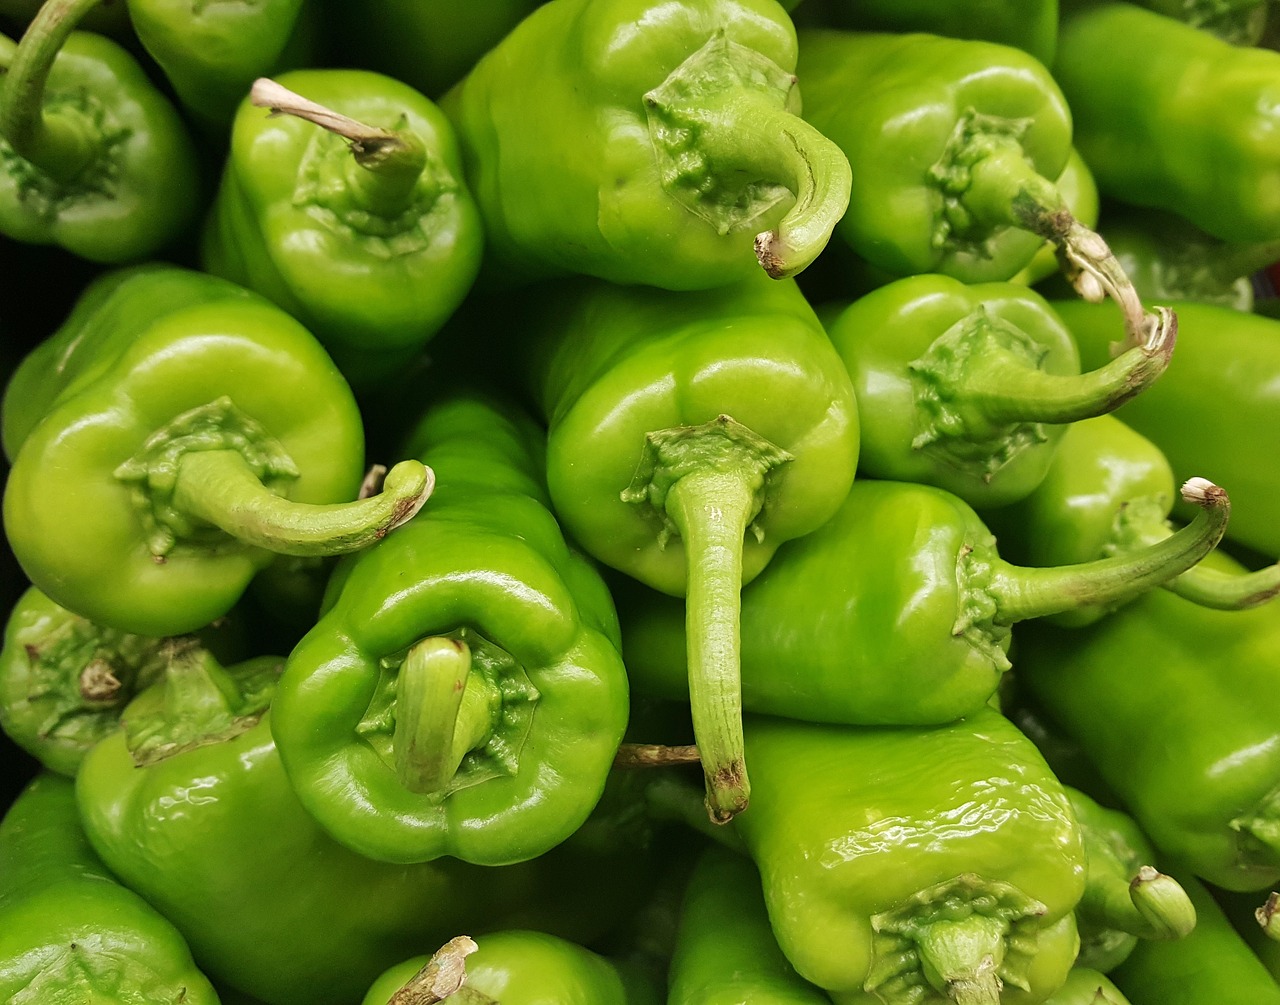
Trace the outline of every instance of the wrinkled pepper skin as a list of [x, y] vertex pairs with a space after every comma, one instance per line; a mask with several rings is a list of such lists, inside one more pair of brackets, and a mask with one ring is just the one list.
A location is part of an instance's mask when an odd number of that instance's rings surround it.
[[1078, 829], [1064, 792], [1031, 743], [997, 712], [984, 708], [962, 722], [934, 728], [855, 729], [750, 717], [746, 738], [755, 782], [753, 806], [734, 821], [760, 871], [765, 899], [778, 943], [802, 977], [827, 990], [837, 1005], [899, 1005], [966, 1001], [1012, 1005], [1042, 1001], [1064, 982], [1078, 945], [1072, 913], [1084, 890], [1084, 858]]
[[[273, 1005], [346, 1005], [359, 1000], [380, 972], [429, 945], [439, 945], [459, 932], [532, 927], [583, 943], [599, 937], [622, 919], [653, 881], [646, 853], [647, 832], [635, 820], [628, 802], [611, 802], [563, 847], [536, 861], [503, 868], [474, 867], [449, 858], [411, 866], [379, 864], [333, 842], [296, 799], [271, 739], [268, 713], [230, 739], [214, 736], [144, 767], [137, 766], [122, 729], [91, 750], [77, 779], [77, 801], [92, 844], [115, 874], [163, 912], [187, 936], [196, 959], [211, 977]], [[156, 730], [191, 729], [167, 711], [157, 686], [138, 697], [125, 719]]]
[[219, 997], [194, 962], [180, 933], [140, 896], [121, 885], [95, 855], [78, 820], [74, 786], [70, 780], [46, 773], [28, 784], [0, 822], [0, 999], [9, 1003], [28, 1002], [52, 1005], [145, 1003], [149, 1005], [218, 1005]]
[[[90, 32], [71, 32], [63, 41], [44, 84], [32, 95], [0, 97], [0, 232], [27, 244], [55, 245], [98, 263], [121, 264], [152, 256], [170, 247], [187, 232], [200, 205], [201, 180], [195, 149], [185, 125], [167, 97], [152, 84], [138, 61], [115, 41]], [[0, 66], [7, 67], [6, 87], [16, 88], [15, 44], [0, 35]], [[41, 123], [30, 128], [33, 114]]]
[[[433, 405], [410, 436], [408, 450], [432, 464], [441, 482], [429, 510], [334, 573], [322, 618], [291, 653], [272, 719], [281, 757], [302, 803], [337, 840], [361, 853], [388, 862], [418, 862], [447, 855], [483, 865], [510, 864], [540, 855], [575, 832], [599, 798], [628, 719], [628, 691], [613, 604], [600, 577], [583, 557], [569, 549], [551, 513], [543, 484], [542, 435], [528, 417], [478, 395], [460, 395]], [[411, 651], [438, 638], [462, 639], [473, 653], [455, 721], [424, 709], [420, 737], [405, 724], [421, 694]], [[454, 738], [438, 772], [422, 783], [412, 773], [429, 755], [415, 754], [412, 767], [400, 764], [402, 736], [424, 741], [441, 733]]]
[[800, 978], [782, 953], [771, 928], [760, 885], [759, 872], [748, 858], [714, 845], [702, 853], [687, 886], [669, 978], [668, 1005], [738, 1005], [744, 1001], [757, 1005], [829, 1005], [829, 999], [818, 989]]
[[[1234, 511], [1227, 536], [1273, 558], [1280, 557], [1280, 520], [1276, 510], [1277, 484], [1271, 439], [1260, 431], [1280, 430], [1280, 321], [1207, 304], [1176, 300], [1171, 305], [1179, 317], [1178, 349], [1167, 371], [1148, 391], [1129, 400], [1115, 416], [1154, 442], [1164, 453], [1178, 478], [1195, 474], [1216, 481], [1231, 493]], [[1108, 360], [1118, 317], [1112, 305], [1053, 301], [1053, 308], [1071, 330], [1086, 368]]]
[[[608, 959], [564, 939], [535, 931], [498, 931], [476, 938], [476, 951], [465, 958], [466, 978], [462, 988], [486, 997], [472, 999], [460, 991], [441, 1000], [448, 1005], [577, 1005], [659, 1005], [655, 990], [612, 964]], [[371, 986], [361, 1005], [388, 1005], [395, 993], [407, 984], [431, 958], [419, 955], [385, 971]]]
[[976, 507], [1000, 507], [1027, 497], [1045, 477], [1058, 445], [1070, 423], [1112, 410], [1160, 377], [1174, 349], [1173, 335], [1156, 345], [1133, 347], [1115, 362], [1083, 375], [1070, 332], [1041, 295], [1014, 283], [966, 284], [942, 274], [902, 278], [847, 305], [829, 305], [825, 312], [826, 328], [851, 375], [862, 416], [859, 473], [874, 478], [919, 482], [944, 488]]
[[197, 630], [229, 611], [255, 574], [279, 551], [306, 554], [313, 545], [358, 546], [408, 516], [430, 485], [420, 463], [394, 469], [410, 478], [363, 502], [331, 505], [355, 497], [363, 474], [363, 430], [351, 391], [323, 349], [298, 323], [265, 300], [220, 279], [168, 266], [143, 266], [106, 275], [92, 285], [61, 328], [26, 358], [6, 388], [2, 439], [12, 465], [4, 496], [4, 531], [30, 581], [58, 603], [93, 621], [128, 632], [159, 637]]
[[797, 273], [818, 255], [848, 201], [849, 167], [842, 153], [798, 116], [795, 30], [785, 12], [774, 0], [704, 0], [676, 5], [646, 0], [553, 0], [535, 10], [490, 51], [442, 101], [462, 144], [468, 179], [484, 219], [494, 273], [507, 282], [573, 272], [611, 280], [685, 290], [717, 287], [744, 279], [762, 266], [776, 277]]
[[346, 139], [292, 114], [272, 115], [248, 100], [241, 103], [232, 127], [230, 154], [202, 244], [206, 270], [259, 292], [301, 321], [326, 347], [344, 373], [363, 392], [395, 372], [436, 333], [468, 292], [481, 264], [483, 231], [476, 207], [462, 179], [462, 165], [451, 125], [437, 107], [416, 91], [387, 77], [360, 70], [307, 70], [282, 74], [276, 83], [366, 126], [393, 132], [400, 148], [365, 166], [357, 161]]
[[1260, 48], [1234, 46], [1192, 26], [1132, 4], [1108, 3], [1087, 6], [1063, 18], [1053, 71], [1074, 115], [1076, 145], [1092, 168], [1102, 193], [1134, 205], [1157, 207], [1181, 215], [1210, 234], [1229, 242], [1270, 241], [1280, 235], [1280, 129], [1276, 128], [1280, 110], [1280, 53]]
[[1018, 634], [1018, 677], [1069, 737], [1075, 739], [1157, 848], [1201, 877], [1231, 891], [1258, 890], [1280, 881], [1280, 717], [1271, 698], [1280, 680], [1280, 612], [1273, 604], [1242, 612], [1219, 612], [1198, 607], [1164, 590], [1154, 591], [1091, 626], [1066, 633], [1048, 626], [1028, 626]]

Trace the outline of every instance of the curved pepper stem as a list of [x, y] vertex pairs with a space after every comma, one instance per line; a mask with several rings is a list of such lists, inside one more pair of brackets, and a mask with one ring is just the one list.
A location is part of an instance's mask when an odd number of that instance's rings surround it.
[[999, 975], [999, 967], [1003, 961], [1007, 924], [1001, 920], [975, 915], [956, 921], [936, 921], [924, 926], [914, 937], [922, 970], [927, 981], [936, 990], [946, 995], [956, 1005], [999, 1005], [1003, 985]]
[[102, 0], [47, 0], [34, 17], [9, 60], [4, 88], [0, 92], [0, 133], [18, 155], [61, 183], [72, 180], [97, 156], [101, 138], [97, 128], [88, 117], [65, 110], [53, 115], [46, 115], [43, 108], [45, 87], [54, 62], [66, 39], [81, 18]]
[[1182, 499], [1201, 508], [1192, 523], [1162, 541], [1141, 550], [1086, 563], [1046, 569], [1019, 567], [996, 559], [988, 589], [996, 605], [995, 624], [1006, 625], [1090, 605], [1121, 602], [1173, 579], [1193, 566], [1219, 543], [1225, 531], [1231, 509], [1226, 491], [1203, 478], [1190, 478], [1182, 487]]
[[266, 487], [238, 451], [229, 449], [189, 451], [179, 461], [173, 491], [173, 506], [179, 511], [212, 524], [239, 540], [284, 555], [319, 556], [343, 554], [371, 545], [413, 517], [422, 508], [434, 487], [434, 472], [416, 459], [396, 464], [386, 476], [382, 492], [370, 498], [341, 504], [307, 504], [288, 501]]
[[[479, 948], [469, 936], [459, 936], [452, 939], [433, 954], [427, 964], [390, 998], [386, 1005], [437, 1005], [459, 992], [463, 987], [466, 977], [465, 962], [467, 957]], [[491, 999], [471, 999], [478, 1002]]]
[[1125, 933], [1149, 940], [1176, 940], [1190, 933], [1196, 922], [1195, 908], [1186, 892], [1176, 880], [1145, 864], [1140, 867], [1129, 882], [1124, 883], [1118, 875], [1097, 883], [1091, 878], [1077, 910], [1080, 915], [1099, 928]]

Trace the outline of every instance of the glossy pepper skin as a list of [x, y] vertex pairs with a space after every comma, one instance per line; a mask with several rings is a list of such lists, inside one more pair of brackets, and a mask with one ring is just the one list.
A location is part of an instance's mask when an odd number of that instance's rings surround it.
[[[476, 950], [465, 959], [466, 978], [461, 990], [439, 1000], [450, 1005], [635, 1005], [658, 1005], [659, 999], [654, 988], [646, 986], [642, 980], [614, 966], [608, 959], [568, 940], [536, 931], [496, 931], [475, 939]], [[414, 1005], [414, 999], [405, 992], [402, 1001], [393, 997], [408, 985], [432, 957], [416, 956], [389, 969], [373, 983], [361, 1005]]]
[[1076, 144], [1090, 165], [1103, 193], [1134, 205], [1158, 207], [1181, 215], [1213, 236], [1232, 242], [1270, 241], [1280, 237], [1280, 202], [1273, 196], [1280, 184], [1279, 130], [1280, 52], [1230, 44], [1170, 17], [1131, 4], [1105, 3], [1087, 6], [1063, 18], [1053, 71], [1074, 113]]
[[79, 256], [101, 263], [120, 264], [151, 256], [173, 244], [187, 230], [200, 203], [201, 180], [194, 146], [178, 113], [129, 52], [103, 35], [72, 31], [77, 19], [99, 0], [76, 0], [63, 4], [46, 4], [17, 45], [0, 35], [0, 66], [5, 69], [0, 101], [0, 232], [28, 244], [56, 244]]
[[459, 395], [433, 405], [410, 435], [408, 449], [438, 471], [441, 488], [430, 509], [334, 574], [322, 618], [292, 652], [277, 698], [273, 728], [283, 762], [302, 803], [338, 841], [369, 857], [395, 862], [419, 862], [445, 855], [488, 866], [518, 862], [543, 853], [573, 833], [598, 801], [628, 718], [628, 692], [614, 608], [603, 582], [583, 557], [569, 549], [550, 511], [543, 485], [542, 434], [527, 416], [479, 395]]
[[[930, 486], [859, 480], [835, 515], [816, 532], [781, 547], [768, 568], [742, 592], [742, 701], [748, 710], [816, 722], [876, 725], [943, 724], [976, 711], [992, 697], [1009, 662], [1010, 624], [1099, 599], [1147, 589], [1204, 556], [1222, 532], [1221, 511], [1203, 524], [1209, 535], [1187, 534], [1176, 549], [1167, 542], [1135, 563], [1133, 555], [1096, 565], [1040, 569], [1012, 566], [999, 558], [993, 537], [974, 511], [955, 496]], [[671, 698], [680, 696], [686, 681], [680, 607], [655, 593], [619, 595], [626, 663], [636, 692]]]
[[[202, 660], [185, 665], [186, 677], [175, 682], [173, 673], [134, 700], [124, 718], [156, 745], [169, 741], [184, 748], [139, 767], [123, 729], [102, 741], [89, 753], [77, 778], [77, 799], [90, 841], [115, 874], [158, 907], [186, 936], [201, 967], [215, 979], [274, 1005], [346, 1005], [359, 999], [379, 973], [428, 945], [438, 945], [459, 932], [529, 927], [583, 942], [599, 938], [637, 902], [652, 879], [647, 830], [625, 788], [603, 800], [599, 809], [565, 846], [535, 861], [502, 868], [475, 867], [449, 858], [408, 866], [373, 862], [330, 839], [295, 797], [272, 741], [269, 709], [232, 735], [226, 728], [230, 701], [241, 702], [243, 684]], [[258, 700], [271, 697], [259, 687]]]
[[91, 285], [61, 328], [26, 358], [5, 389], [2, 439], [12, 467], [4, 494], [4, 525], [9, 542], [28, 577], [56, 602], [96, 622], [128, 632], [161, 637], [200, 629], [228, 611], [274, 552], [323, 555], [368, 544], [414, 513], [430, 489], [430, 472], [414, 461], [392, 469], [382, 494], [352, 504], [363, 475], [363, 430], [350, 389], [321, 347], [297, 322], [258, 296], [215, 277], [158, 264], [110, 273]]
[[829, 1005], [824, 993], [798, 976], [780, 949], [771, 927], [761, 889], [759, 873], [749, 858], [713, 845], [702, 853], [689, 880], [684, 899], [675, 948], [670, 967], [667, 1005], [735, 1005], [744, 1001], [759, 1005]]
[[852, 482], [858, 451], [857, 407], [847, 374], [820, 324], [794, 283], [777, 283], [757, 274], [738, 287], [682, 294], [580, 281], [547, 290], [530, 320], [526, 385], [548, 424], [547, 481], [556, 511], [568, 532], [596, 559], [656, 589], [685, 599], [693, 724], [707, 778], [710, 810], [717, 817], [729, 817], [746, 803], [748, 784], [742, 764], [738, 704], [737, 614], [740, 588], [761, 572], [781, 543], [816, 530], [835, 512]]
[[43, 774], [27, 785], [0, 822], [0, 998], [7, 1002], [38, 1002], [42, 1005], [79, 1005], [86, 1002], [145, 1002], [149, 1005], [218, 1005], [219, 997], [193, 962], [190, 951], [178, 931], [141, 897], [118, 883], [94, 853], [79, 822], [73, 782], [55, 775]]
[[1084, 890], [1084, 860], [1080, 835], [1063, 790], [1030, 742], [994, 710], [983, 708], [963, 721], [935, 728], [853, 729], [757, 717], [748, 719], [747, 740], [755, 784], [753, 806], [734, 821], [760, 871], [766, 904], [780, 946], [801, 976], [828, 991], [836, 1005], [900, 1005], [955, 1001], [1009, 1005], [1042, 1001], [1064, 981], [1078, 945], [1072, 913]]
[[[202, 256], [207, 270], [259, 292], [301, 321], [325, 346], [357, 389], [365, 392], [394, 373], [433, 336], [465, 297], [479, 269], [483, 242], [482, 223], [462, 177], [462, 165], [451, 125], [437, 107], [420, 93], [386, 76], [352, 70], [306, 70], [282, 74], [275, 83], [294, 94], [264, 90], [271, 82], [259, 82], [240, 105], [233, 123], [229, 158], [203, 240]], [[324, 129], [308, 118], [299, 96], [355, 121]], [[284, 108], [286, 114], [271, 115], [263, 105]]]
[[999, 507], [1026, 497], [1044, 477], [1069, 423], [1113, 410], [1156, 380], [1168, 365], [1176, 339], [1176, 325], [1160, 327], [1149, 343], [1126, 350], [1120, 357], [1082, 375], [1072, 335], [1040, 295], [1012, 282], [967, 285], [942, 274], [902, 278], [847, 305], [831, 305], [824, 310], [827, 332], [850, 373], [862, 415], [859, 472], [868, 477], [926, 483], [949, 490], [975, 507]]
[[1280, 638], [1280, 611], [1271, 605], [1240, 612], [1220, 612], [1199, 607], [1160, 589], [1115, 612], [1094, 625], [1068, 633], [1046, 626], [1029, 627], [1018, 635], [1018, 677], [1069, 737], [1075, 739], [1156, 846], [1202, 878], [1231, 891], [1260, 890], [1280, 879], [1280, 721], [1272, 698], [1280, 668], [1275, 657]]
[[[1148, 392], [1133, 398], [1115, 416], [1151, 440], [1163, 451], [1178, 478], [1194, 473], [1216, 481], [1230, 490], [1235, 509], [1228, 536], [1268, 556], [1280, 558], [1280, 525], [1275, 506], [1277, 490], [1270, 438], [1258, 432], [1280, 428], [1280, 321], [1211, 305], [1174, 300], [1171, 305], [1179, 317], [1179, 345], [1175, 361]], [[1097, 365], [1108, 358], [1117, 315], [1109, 305], [1054, 300], [1053, 308], [1072, 331], [1085, 366]]]
[[837, 148], [798, 115], [795, 31], [784, 10], [772, 0], [702, 0], [676, 5], [646, 0], [551, 0], [520, 23], [447, 95], [442, 104], [458, 131], [469, 183], [480, 207], [495, 272], [506, 281], [581, 272], [620, 283], [641, 283], [672, 289], [702, 289], [739, 281], [762, 266], [774, 277], [799, 272], [820, 253], [849, 198], [849, 165]]

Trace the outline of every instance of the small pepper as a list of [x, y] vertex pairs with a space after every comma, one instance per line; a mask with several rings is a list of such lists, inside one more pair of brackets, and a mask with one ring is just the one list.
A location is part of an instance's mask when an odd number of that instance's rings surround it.
[[685, 597], [688, 681], [694, 728], [707, 781], [709, 813], [722, 822], [746, 806], [750, 786], [742, 758], [738, 695], [738, 611], [740, 587], [760, 573], [783, 542], [813, 532], [835, 512], [852, 482], [858, 451], [857, 409], [848, 376], [816, 317], [793, 282], [777, 283], [758, 275], [735, 287], [685, 294], [583, 281], [549, 288], [530, 315], [525, 373], [530, 392], [548, 423], [547, 480], [552, 500], [566, 529], [593, 557], [662, 592]]
[[0, 822], [0, 999], [8, 1003], [146, 1002], [150, 1005], [218, 1005], [219, 997], [192, 960], [191, 952], [176, 929], [141, 897], [120, 884], [95, 855], [80, 824], [72, 781], [46, 773], [28, 784]]
[[830, 305], [824, 312], [827, 330], [851, 377], [862, 415], [859, 473], [868, 477], [927, 483], [947, 489], [976, 507], [999, 507], [1026, 497], [1043, 479], [1069, 423], [1111, 411], [1152, 384], [1166, 370], [1174, 350], [1178, 325], [1171, 314], [1164, 314], [1147, 341], [1083, 374], [1070, 332], [1040, 295], [1015, 283], [965, 284], [942, 274], [899, 279], [847, 305]]
[[[781, 547], [768, 568], [742, 592], [742, 702], [750, 710], [818, 722], [891, 725], [945, 723], [974, 712], [992, 697], [1009, 664], [1010, 625], [1021, 620], [1151, 588], [1202, 558], [1220, 537], [1226, 519], [1225, 496], [1217, 487], [1206, 489], [1200, 504], [1207, 508], [1197, 523], [1147, 550], [1083, 565], [1040, 570], [1013, 566], [998, 558], [993, 538], [971, 508], [944, 490], [906, 483], [858, 481], [837, 513], [816, 532]], [[670, 698], [680, 697], [686, 684], [680, 605], [651, 592], [619, 597], [626, 665], [636, 692]]]
[[101, 0], [48, 0], [17, 45], [0, 35], [0, 231], [24, 243], [57, 245], [92, 261], [116, 264], [145, 258], [166, 248], [186, 232], [198, 208], [201, 187], [195, 149], [177, 112], [130, 53], [107, 37], [73, 30], [77, 20]]
[[463, 148], [467, 177], [484, 219], [494, 273], [506, 282], [572, 272], [681, 290], [711, 288], [744, 279], [761, 266], [773, 277], [793, 276], [817, 257], [848, 202], [851, 170], [842, 152], [799, 116], [795, 29], [775, 0], [701, 0], [676, 5], [653, 0], [552, 0], [534, 11], [499, 42], [443, 100]]
[[131, 633], [161, 637], [197, 630], [226, 613], [273, 554], [333, 554], [367, 545], [411, 517], [430, 494], [432, 475], [419, 461], [406, 461], [390, 470], [381, 494], [352, 503], [363, 472], [363, 430], [350, 390], [324, 351], [298, 322], [252, 293], [210, 276], [157, 264], [109, 274], [92, 285], [61, 328], [28, 356], [9, 383], [3, 405], [3, 443], [13, 465], [4, 494], [4, 524], [10, 545], [30, 580], [58, 603], [90, 620]]
[[446, 855], [484, 865], [508, 864], [538, 856], [573, 834], [598, 802], [627, 722], [628, 694], [613, 603], [595, 569], [566, 545], [546, 500], [540, 432], [529, 418], [477, 394], [447, 397], [431, 408], [414, 430], [407, 449], [439, 471], [441, 487], [431, 509], [333, 574], [320, 620], [292, 651], [277, 699], [273, 726], [281, 757], [301, 802], [338, 841], [368, 857], [391, 862], [420, 862]]
[[451, 126], [436, 106], [412, 89], [389, 78], [361, 71], [310, 69], [256, 82], [234, 118], [229, 159], [202, 244], [206, 270], [259, 292], [297, 318], [322, 342], [358, 392], [371, 391], [421, 349], [463, 300], [479, 269], [484, 231], [473, 201], [462, 181], [462, 166]]

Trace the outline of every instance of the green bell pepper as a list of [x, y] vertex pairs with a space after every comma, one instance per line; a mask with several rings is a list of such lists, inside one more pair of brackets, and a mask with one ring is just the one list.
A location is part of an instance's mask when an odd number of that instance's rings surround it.
[[30, 783], [0, 821], [0, 999], [11, 1005], [133, 1005], [218, 1005], [219, 999], [209, 982], [193, 963], [190, 951], [177, 930], [139, 896], [119, 884], [93, 852], [78, 819], [74, 787], [70, 780], [46, 773]]
[[[535, 861], [499, 868], [471, 866], [449, 858], [413, 865], [389, 865], [358, 855], [329, 838], [295, 797], [271, 738], [270, 710], [244, 714], [270, 700], [270, 678], [225, 669], [187, 650], [157, 683], [137, 697], [123, 715], [130, 730], [118, 730], [90, 750], [77, 777], [77, 797], [85, 828], [96, 851], [121, 880], [145, 897], [183, 932], [202, 968], [215, 979], [275, 1005], [348, 1005], [362, 996], [379, 973], [427, 945], [437, 945], [458, 932], [531, 927], [584, 943], [599, 938], [624, 917], [652, 883], [652, 837], [625, 786], [607, 795], [583, 828], [558, 849]], [[143, 741], [154, 754], [139, 766], [133, 748]]]
[[1079, 946], [1072, 912], [1083, 894], [1085, 870], [1080, 834], [1065, 793], [1030, 742], [996, 711], [984, 708], [958, 723], [932, 728], [854, 729], [749, 717], [746, 736], [754, 783], [752, 809], [734, 821], [760, 871], [765, 899], [778, 943], [801, 976], [828, 991], [836, 1005], [921, 1005], [945, 1002], [991, 1005], [1041, 1001], [1063, 983]]
[[690, 878], [684, 900], [675, 949], [670, 968], [668, 1005], [730, 1005], [749, 1001], [753, 1005], [827, 1005], [831, 1002], [821, 991], [798, 976], [778, 946], [770, 924], [761, 889], [759, 873], [750, 859], [713, 845], [701, 854]]
[[507, 280], [580, 272], [619, 282], [688, 290], [719, 286], [746, 278], [759, 263], [774, 278], [798, 273], [819, 254], [848, 202], [850, 170], [843, 153], [798, 115], [795, 29], [775, 0], [701, 0], [673, 5], [654, 0], [550, 0], [517, 25], [442, 101], [462, 144], [469, 183], [481, 210], [495, 273]]
[[72, 31], [78, 19], [101, 0], [48, 0], [17, 45], [0, 35], [0, 231], [25, 243], [58, 245], [89, 260], [115, 264], [141, 259], [161, 251], [186, 233], [200, 204], [200, 179], [195, 149], [177, 112], [129, 52], [104, 36]]
[[852, 482], [858, 451], [857, 410], [849, 378], [816, 317], [793, 282], [777, 283], [759, 275], [736, 287], [682, 294], [585, 282], [548, 288], [528, 322], [527, 385], [548, 424], [547, 479], [554, 506], [568, 533], [599, 561], [665, 593], [686, 598], [689, 692], [712, 816], [723, 821], [746, 806], [749, 790], [738, 719], [738, 613], [740, 587], [760, 573], [781, 543], [816, 530], [835, 512]]
[[281, 758], [302, 803], [339, 842], [369, 857], [392, 862], [419, 862], [447, 855], [483, 865], [509, 864], [540, 855], [574, 833], [598, 801], [627, 723], [628, 693], [613, 602], [597, 572], [565, 543], [546, 500], [541, 432], [528, 417], [477, 395], [455, 395], [430, 408], [410, 437], [408, 451], [433, 465], [442, 483], [430, 510], [335, 572], [325, 599], [323, 616], [290, 655], [273, 718]]
[[405, 461], [390, 471], [382, 494], [352, 503], [363, 472], [363, 430], [350, 390], [322, 348], [296, 321], [259, 297], [220, 279], [167, 266], [144, 266], [107, 275], [90, 286], [61, 329], [26, 357], [7, 387], [3, 407], [3, 443], [13, 465], [4, 494], [4, 524], [10, 545], [30, 580], [54, 601], [97, 623], [140, 635], [163, 636], [197, 630], [227, 612], [273, 553], [332, 554], [370, 544], [413, 515], [431, 491], [431, 474], [419, 461]]
[[[993, 538], [971, 508], [945, 491], [927, 486], [858, 480], [838, 512], [816, 532], [781, 547], [768, 568], [742, 591], [741, 680], [743, 706], [750, 710], [818, 722], [885, 725], [946, 723], [976, 711], [992, 696], [1009, 664], [1010, 625], [1021, 620], [1152, 588], [1202, 558], [1219, 539], [1227, 516], [1221, 490], [1211, 489], [1198, 523], [1148, 550], [1081, 565], [1041, 570], [1012, 566], [999, 558]], [[618, 595], [627, 668], [636, 692], [676, 699], [687, 685], [680, 605], [653, 592]]]
[[1280, 82], [1280, 52], [1245, 46], [1235, 46], [1170, 17], [1125, 2], [1090, 5], [1063, 17], [1053, 71], [1074, 114], [1076, 143], [1094, 173], [1102, 193], [1130, 204], [1156, 207], [1179, 214], [1213, 236], [1238, 244], [1280, 238], [1280, 201], [1274, 197], [1280, 182], [1280, 105], [1273, 99]]
[[417, 976], [435, 976], [422, 968], [438, 957], [416, 956], [389, 969], [375, 981], [363, 999], [363, 1005], [423, 1005], [436, 1001], [453, 1005], [629, 1005], [658, 1005], [655, 990], [614, 966], [608, 959], [565, 939], [535, 931], [498, 931], [475, 939], [475, 951], [465, 959], [465, 982], [454, 992], [437, 998], [426, 981], [413, 983]]
[[1066, 100], [1046, 68], [1029, 55], [1007, 46], [921, 34], [898, 35], [831, 31], [802, 31], [799, 76], [805, 86], [805, 115], [857, 165], [848, 209], [836, 232], [867, 261], [897, 276], [939, 272], [970, 283], [1008, 280], [1029, 264], [1045, 240], [1054, 244], [1070, 278], [1090, 300], [1109, 295], [1123, 305], [1128, 345], [1147, 343], [1155, 318], [1146, 314], [1132, 286], [1101, 238], [1074, 218], [1052, 180], [1061, 174], [1072, 149], [1071, 117]]
[[1272, 698], [1280, 680], [1280, 608], [1270, 605], [1243, 612], [1222, 612], [1195, 606], [1167, 591], [1158, 589], [1087, 628], [1066, 631], [1045, 625], [1029, 626], [1018, 634], [1018, 676], [1062, 730], [1077, 741], [1156, 847], [1203, 878], [1229, 890], [1257, 890], [1280, 880], [1280, 715]]
[[1175, 346], [1177, 327], [1172, 315], [1164, 315], [1148, 341], [1082, 375], [1071, 334], [1040, 295], [1015, 283], [965, 284], [943, 274], [899, 279], [847, 305], [831, 305], [824, 310], [827, 331], [851, 375], [862, 418], [859, 474], [869, 477], [926, 483], [944, 488], [976, 507], [999, 507], [1026, 497], [1043, 480], [1068, 424], [1115, 409], [1155, 381], [1167, 367]]
[[[1115, 416], [1151, 440], [1162, 450], [1180, 478], [1194, 472], [1228, 487], [1236, 510], [1227, 536], [1273, 558], [1280, 558], [1280, 520], [1275, 501], [1280, 493], [1268, 431], [1280, 429], [1280, 399], [1274, 391], [1280, 379], [1280, 321], [1212, 305], [1177, 300], [1171, 304], [1180, 319], [1178, 353], [1166, 373], [1145, 393], [1132, 398]], [[1110, 305], [1095, 305], [1072, 301], [1054, 301], [1052, 306], [1074, 335], [1085, 367], [1099, 365], [1108, 359], [1116, 315]], [[1183, 516], [1186, 511], [1175, 506], [1175, 514]]]
[[302, 322], [324, 345], [358, 391], [368, 391], [402, 367], [442, 326], [469, 291], [480, 266], [483, 233], [476, 207], [462, 180], [462, 166], [451, 126], [436, 106], [412, 89], [389, 78], [361, 71], [311, 70], [286, 73], [276, 82], [259, 79], [234, 118], [229, 158], [203, 240], [202, 255], [206, 270], [261, 293]]
[[[1173, 472], [1162, 452], [1150, 441], [1113, 416], [1102, 416], [1073, 424], [1064, 435], [1043, 482], [1025, 500], [985, 515], [1000, 543], [1001, 552], [1021, 564], [1040, 567], [1084, 562], [1151, 544], [1174, 533], [1169, 517], [1175, 494]], [[1267, 602], [1280, 592], [1280, 564], [1240, 575], [1200, 563], [1162, 585], [1193, 603], [1224, 610], [1243, 609]], [[1059, 625], [1076, 626], [1093, 623], [1113, 608], [1095, 605], [1051, 616]]]
[[1105, 975], [1082, 965], [1077, 965], [1069, 972], [1066, 983], [1045, 1001], [1045, 1005], [1132, 1005], [1129, 1001]]
[[1079, 790], [1067, 787], [1067, 794], [1080, 829], [1085, 853], [1085, 891], [1075, 913], [1081, 944], [1077, 964], [1105, 973], [1111, 971], [1128, 957], [1140, 939], [1181, 940], [1196, 927], [1196, 910], [1187, 893], [1175, 879], [1151, 866], [1156, 853], [1131, 817], [1118, 810], [1107, 809]]

